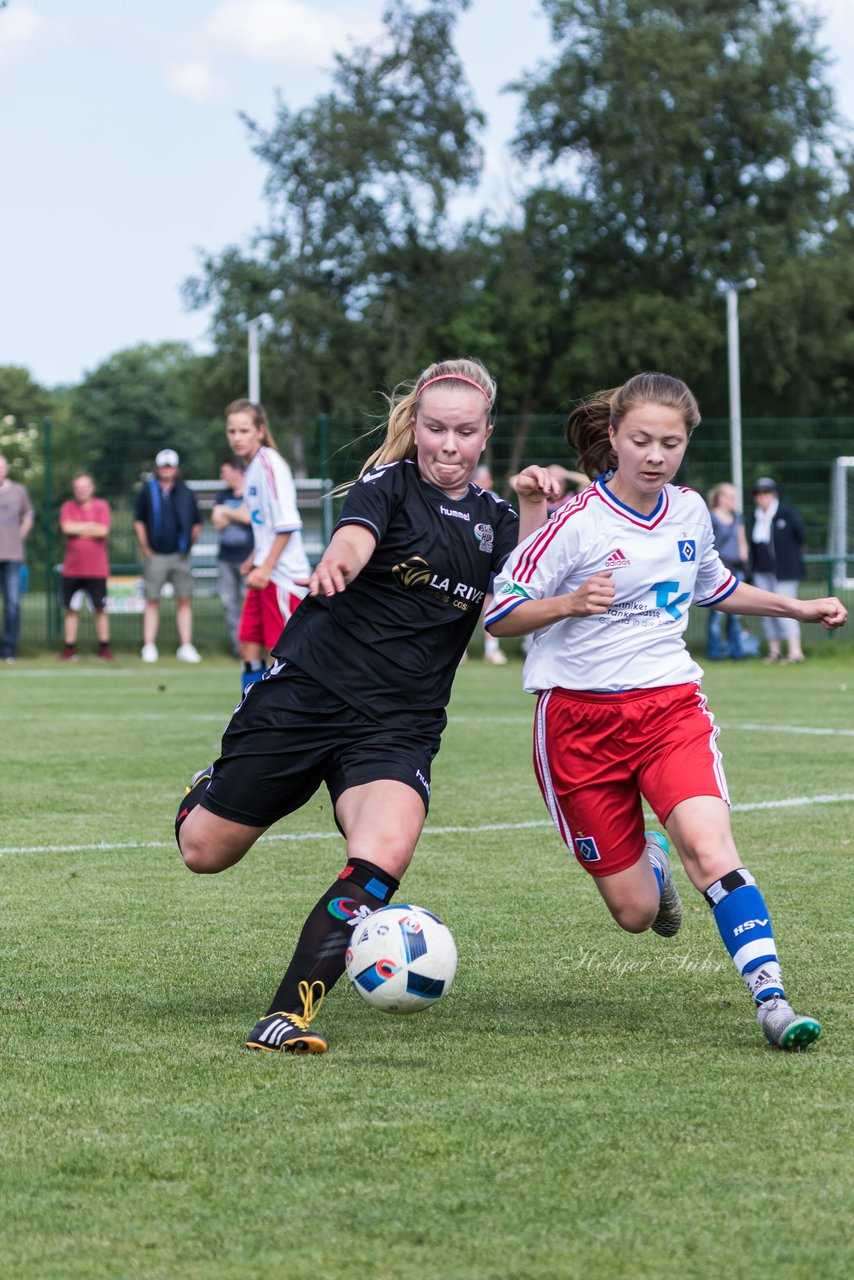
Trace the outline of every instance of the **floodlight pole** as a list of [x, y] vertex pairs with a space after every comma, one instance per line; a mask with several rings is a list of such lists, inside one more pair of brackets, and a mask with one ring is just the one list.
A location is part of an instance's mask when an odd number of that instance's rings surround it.
[[261, 323], [266, 317], [262, 314], [247, 321], [248, 341], [248, 398], [254, 404], [260, 403], [260, 351], [259, 334]]
[[731, 479], [738, 497], [739, 509], [742, 505], [744, 492], [741, 402], [739, 326], [738, 293], [756, 288], [756, 279], [750, 278], [738, 283], [726, 282], [724, 286], [726, 299], [730, 433]]

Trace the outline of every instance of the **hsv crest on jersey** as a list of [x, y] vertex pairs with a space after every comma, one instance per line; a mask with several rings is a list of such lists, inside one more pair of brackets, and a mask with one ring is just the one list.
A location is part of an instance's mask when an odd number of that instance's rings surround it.
[[631, 562], [621, 549], [617, 548], [607, 557], [604, 563], [603, 568], [607, 570], [630, 566]]
[[692, 539], [682, 539], [677, 542], [681, 562], [694, 562], [696, 559], [696, 542]]

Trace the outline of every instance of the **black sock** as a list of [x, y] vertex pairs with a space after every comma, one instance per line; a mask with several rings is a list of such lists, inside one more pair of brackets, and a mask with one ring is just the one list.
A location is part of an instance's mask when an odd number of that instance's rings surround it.
[[298, 990], [300, 982], [322, 982], [328, 992], [344, 971], [346, 949], [352, 930], [365, 914], [387, 904], [399, 886], [399, 881], [370, 862], [352, 858], [334, 883], [321, 897], [306, 919], [295, 950], [281, 983], [267, 1012], [300, 1012], [303, 1003]]
[[[109, 641], [105, 641], [101, 640], [103, 641], [99, 641], [99, 647], [101, 651], [105, 650], [109, 648]], [[73, 647], [75, 646], [70, 646]]]

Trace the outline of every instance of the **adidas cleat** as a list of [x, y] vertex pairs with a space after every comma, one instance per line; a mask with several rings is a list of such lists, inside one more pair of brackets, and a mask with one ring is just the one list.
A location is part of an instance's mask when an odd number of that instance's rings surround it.
[[207, 784], [211, 779], [213, 771], [213, 765], [211, 764], [193, 774], [189, 783], [185, 787], [175, 820], [175, 835], [180, 851], [180, 830], [183, 822], [202, 797]]
[[201, 769], [192, 775], [190, 781], [185, 787], [184, 796], [186, 796], [200, 783], [206, 781], [210, 781], [213, 771], [213, 765], [211, 764]]
[[[325, 1053], [328, 1049], [328, 1042], [308, 1027], [318, 1013], [325, 994], [324, 984], [320, 982], [310, 984], [304, 981], [299, 984], [299, 990], [303, 1003], [303, 1013], [299, 1015], [293, 1012], [274, 1012], [261, 1018], [251, 1032], [245, 1043], [248, 1048], [299, 1054]], [[316, 1005], [314, 999], [314, 988], [320, 988]]]
[[680, 929], [683, 918], [683, 909], [680, 897], [672, 878], [669, 854], [669, 846], [665, 837], [659, 833], [648, 831], [644, 833], [646, 838], [646, 850], [652, 863], [662, 871], [663, 885], [658, 912], [651, 926], [652, 931], [663, 937], [673, 937]]
[[773, 997], [763, 1002], [758, 1006], [757, 1015], [759, 1025], [771, 1045], [786, 1050], [793, 1051], [804, 1049], [820, 1037], [821, 1027], [818, 1021], [810, 1017], [798, 1016], [783, 997]]

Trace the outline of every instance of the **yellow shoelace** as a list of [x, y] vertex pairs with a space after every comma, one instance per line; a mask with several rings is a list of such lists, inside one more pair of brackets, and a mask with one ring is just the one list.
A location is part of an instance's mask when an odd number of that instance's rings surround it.
[[[298, 991], [303, 1003], [303, 1013], [301, 1017], [295, 1014], [287, 1015], [296, 1023], [306, 1029], [311, 1021], [317, 1016], [326, 994], [325, 985], [321, 980], [310, 983], [305, 980], [301, 980], [298, 985]], [[315, 989], [317, 989], [317, 994], [315, 997]]]

